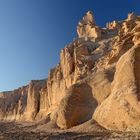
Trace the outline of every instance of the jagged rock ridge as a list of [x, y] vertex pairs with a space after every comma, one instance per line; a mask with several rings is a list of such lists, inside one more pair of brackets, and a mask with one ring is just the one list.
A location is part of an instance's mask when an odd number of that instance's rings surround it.
[[14, 120], [19, 121], [23, 120], [34, 121], [47, 117], [61, 128], [68, 128], [85, 122], [91, 119], [95, 120], [102, 126], [108, 129], [115, 130], [121, 130], [140, 131], [140, 97], [139, 88], [140, 84], [139, 65], [140, 61], [139, 57], [140, 51], [140, 17], [133, 13], [129, 13], [127, 19], [120, 21], [115, 21], [107, 23], [106, 28], [102, 28], [96, 25], [93, 14], [90, 10], [78, 24], [77, 29], [78, 37], [71, 43], [61, 50], [60, 55], [60, 63], [55, 68], [51, 69], [47, 80], [40, 80], [32, 81], [29, 85], [7, 93], [0, 93], [0, 120]]

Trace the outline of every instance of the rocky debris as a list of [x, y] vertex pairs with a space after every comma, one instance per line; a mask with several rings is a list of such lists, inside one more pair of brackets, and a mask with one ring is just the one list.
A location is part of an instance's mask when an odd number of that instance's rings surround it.
[[33, 80], [29, 85], [10, 92], [2, 92], [0, 95], [0, 120], [37, 121], [47, 118], [47, 122], [46, 128], [51, 127], [69, 128], [83, 123], [90, 120], [92, 116], [100, 125], [110, 130], [133, 131], [140, 131], [139, 126], [140, 115], [139, 104], [140, 97], [139, 92], [139, 65], [140, 59], [139, 61], [140, 29], [140, 17], [133, 13], [129, 13], [127, 19], [120, 21], [115, 21], [107, 23], [106, 28], [102, 28], [96, 25], [93, 13], [89, 11], [78, 24], [77, 31], [78, 37], [74, 39], [71, 43], [61, 50], [60, 55], [60, 63], [50, 70], [48, 79], [42, 80]]
[[68, 130], [68, 131], [73, 132], [79, 132], [84, 133], [82, 132], [87, 133], [92, 133], [99, 132], [103, 132], [108, 131], [106, 129], [101, 126], [93, 119], [90, 120], [85, 122], [79, 125], [75, 126]]
[[40, 139], [49, 140], [72, 140], [70, 139], [77, 140], [93, 140], [91, 139], [97, 140], [101, 139], [106, 140], [112, 140], [117, 139], [122, 140], [126, 139], [139, 140], [140, 138], [140, 133], [130, 132], [120, 132], [116, 131], [114, 132], [106, 130], [99, 125], [93, 120], [92, 120], [83, 124], [72, 128], [67, 130], [49, 129], [43, 125], [39, 124], [37, 125], [28, 123], [28, 125], [23, 124], [25, 123], [5, 122], [0, 122], [0, 140], [6, 140], [23, 139], [27, 140], [29, 139], [36, 140]]

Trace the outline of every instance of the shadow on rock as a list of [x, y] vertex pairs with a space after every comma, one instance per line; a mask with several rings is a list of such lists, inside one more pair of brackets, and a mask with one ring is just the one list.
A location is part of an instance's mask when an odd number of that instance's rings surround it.
[[57, 125], [61, 128], [69, 128], [76, 125], [80, 124], [91, 119], [94, 112], [98, 104], [97, 103], [96, 99], [93, 98], [92, 91], [91, 87], [88, 84], [84, 83], [79, 83], [71, 86], [66, 92], [66, 96], [61, 100], [60, 105], [58, 110]]

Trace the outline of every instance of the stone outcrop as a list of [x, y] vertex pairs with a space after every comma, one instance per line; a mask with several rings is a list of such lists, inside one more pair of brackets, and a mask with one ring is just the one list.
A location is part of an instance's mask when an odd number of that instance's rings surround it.
[[96, 111], [94, 115], [95, 120], [106, 127], [106, 128], [119, 130], [124, 131], [124, 130], [135, 131], [140, 131], [140, 101], [139, 103], [140, 97], [139, 89], [140, 87], [140, 73], [139, 75], [140, 65], [139, 67], [140, 60], [139, 55], [140, 57], [140, 46], [135, 46], [131, 49], [125, 54], [120, 58], [117, 64], [116, 69], [114, 80], [112, 84], [112, 92], [110, 96], [105, 100], [102, 103], [96, 110]]
[[90, 86], [89, 85], [85, 83], [80, 83], [82, 84], [75, 84], [70, 87], [67, 92], [65, 97], [61, 100], [59, 108], [57, 114], [58, 115], [57, 120], [57, 125], [61, 128], [69, 128], [76, 125], [80, 124], [90, 119], [91, 119], [92, 115], [94, 111], [97, 106], [97, 102], [92, 95], [92, 91]]
[[106, 24], [106, 27], [109, 29], [114, 29], [112, 30], [116, 29], [119, 30], [121, 27], [120, 23], [116, 21], [112, 21], [114, 22], [110, 22]]
[[99, 106], [111, 93], [111, 88], [112, 88], [111, 84], [113, 80], [114, 76], [114, 69], [109, 69], [107, 70], [103, 70], [99, 71], [94, 74], [90, 76], [90, 79], [87, 79], [86, 84], [87, 82], [90, 86], [92, 90], [93, 97], [97, 100]]
[[39, 105], [38, 103], [39, 107], [39, 111], [38, 111], [36, 116], [36, 120], [38, 120], [42, 118], [47, 116], [48, 115], [47, 112], [50, 106], [49, 105], [48, 94], [47, 90], [47, 86], [46, 86], [42, 88], [41, 88], [40, 92]]
[[13, 91], [3, 92], [0, 95], [0, 120], [32, 121], [37, 121], [46, 118], [61, 128], [69, 128], [87, 121], [92, 118], [98, 123], [104, 127], [111, 130], [134, 131], [140, 131], [139, 124], [140, 126], [140, 107], [139, 103], [140, 97], [139, 93], [140, 81], [139, 69], [140, 58], [139, 60], [140, 52], [140, 17], [133, 13], [129, 13], [127, 19], [120, 21], [115, 21], [107, 23], [106, 28], [102, 28], [96, 25], [93, 13], [89, 11], [78, 24], [77, 29], [78, 37], [74, 39], [71, 43], [61, 50], [60, 55], [60, 63], [50, 70], [48, 77], [48, 79], [40, 80], [34, 80], [29, 83], [30, 84]]
[[[27, 100], [27, 104], [25, 112], [23, 118], [27, 120], [34, 120], [36, 118], [37, 114], [40, 110], [40, 107], [42, 107], [41, 104], [42, 104], [40, 99], [42, 98], [41, 96], [42, 94], [41, 89], [45, 87], [46, 85], [46, 81], [44, 80], [37, 80], [39, 81], [35, 80], [34, 82], [34, 80], [29, 84], [28, 93]], [[45, 109], [45, 106], [44, 107]]]
[[94, 19], [93, 13], [90, 11], [89, 12], [88, 11], [84, 17], [83, 17], [82, 21], [80, 21], [77, 27], [77, 31], [79, 38], [84, 37], [86, 40], [87, 38], [94, 39], [100, 39], [101, 37], [101, 29], [97, 26], [96, 25]]
[[1, 93], [0, 100], [0, 120], [6, 120], [10, 121], [15, 120], [20, 120], [21, 117], [24, 113], [27, 103], [27, 94], [28, 86], [23, 86], [25, 87], [22, 87], [16, 90], [9, 92], [5, 92]]

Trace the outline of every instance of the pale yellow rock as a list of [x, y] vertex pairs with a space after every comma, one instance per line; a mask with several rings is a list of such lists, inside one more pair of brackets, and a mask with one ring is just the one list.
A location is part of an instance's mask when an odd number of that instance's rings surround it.
[[93, 13], [89, 11], [89, 13], [88, 11], [84, 17], [83, 17], [82, 21], [80, 21], [77, 27], [77, 31], [78, 35], [80, 38], [83, 37], [86, 39], [88, 38], [97, 39], [101, 39], [101, 28], [99, 28], [99, 27], [95, 25], [95, 21], [94, 18]]
[[59, 80], [60, 76], [56, 75], [59, 73], [61, 73], [60, 69], [60, 65], [58, 65], [58, 66], [50, 71], [47, 83], [48, 100], [49, 106], [57, 106], [62, 98], [64, 97], [64, 93], [66, 88], [66, 84], [64, 79], [61, 77], [61, 80], [60, 78]]
[[112, 92], [110, 96], [105, 100], [102, 103], [96, 110], [94, 114], [94, 119], [102, 125], [107, 128], [112, 130], [131, 131], [140, 131], [140, 101], [139, 103], [140, 97], [139, 93], [140, 81], [140, 73], [139, 75], [140, 65], [139, 67], [140, 60], [139, 55], [140, 57], [140, 46], [134, 46], [134, 47], [121, 57], [117, 64], [115, 76], [114, 80], [112, 84]]
[[84, 83], [80, 84], [75, 84], [71, 87], [68, 90], [65, 97], [61, 100], [59, 108], [57, 112], [57, 125], [61, 128], [69, 128], [76, 125], [80, 124], [90, 119], [91, 118], [94, 111], [97, 105], [97, 102], [92, 95], [92, 90], [90, 86], [87, 84]]
[[46, 85], [46, 81], [44, 80], [32, 80], [29, 85], [28, 91], [27, 102], [26, 110], [25, 110], [23, 118], [26, 120], [34, 120], [37, 115], [38, 111], [39, 113], [40, 107], [40, 95], [41, 89], [45, 87]]
[[60, 55], [60, 63], [63, 75], [64, 79], [65, 78], [71, 74], [74, 70], [74, 63], [73, 56], [73, 52], [69, 52], [74, 50], [71, 49], [71, 50], [67, 47], [63, 49], [62, 48]]
[[91, 76], [90, 75], [90, 80], [87, 80], [87, 82], [90, 86], [92, 89], [92, 93], [94, 98], [97, 100], [99, 106], [111, 93], [111, 82], [113, 81], [114, 75], [114, 70], [110, 69], [111, 70], [102, 70]]

